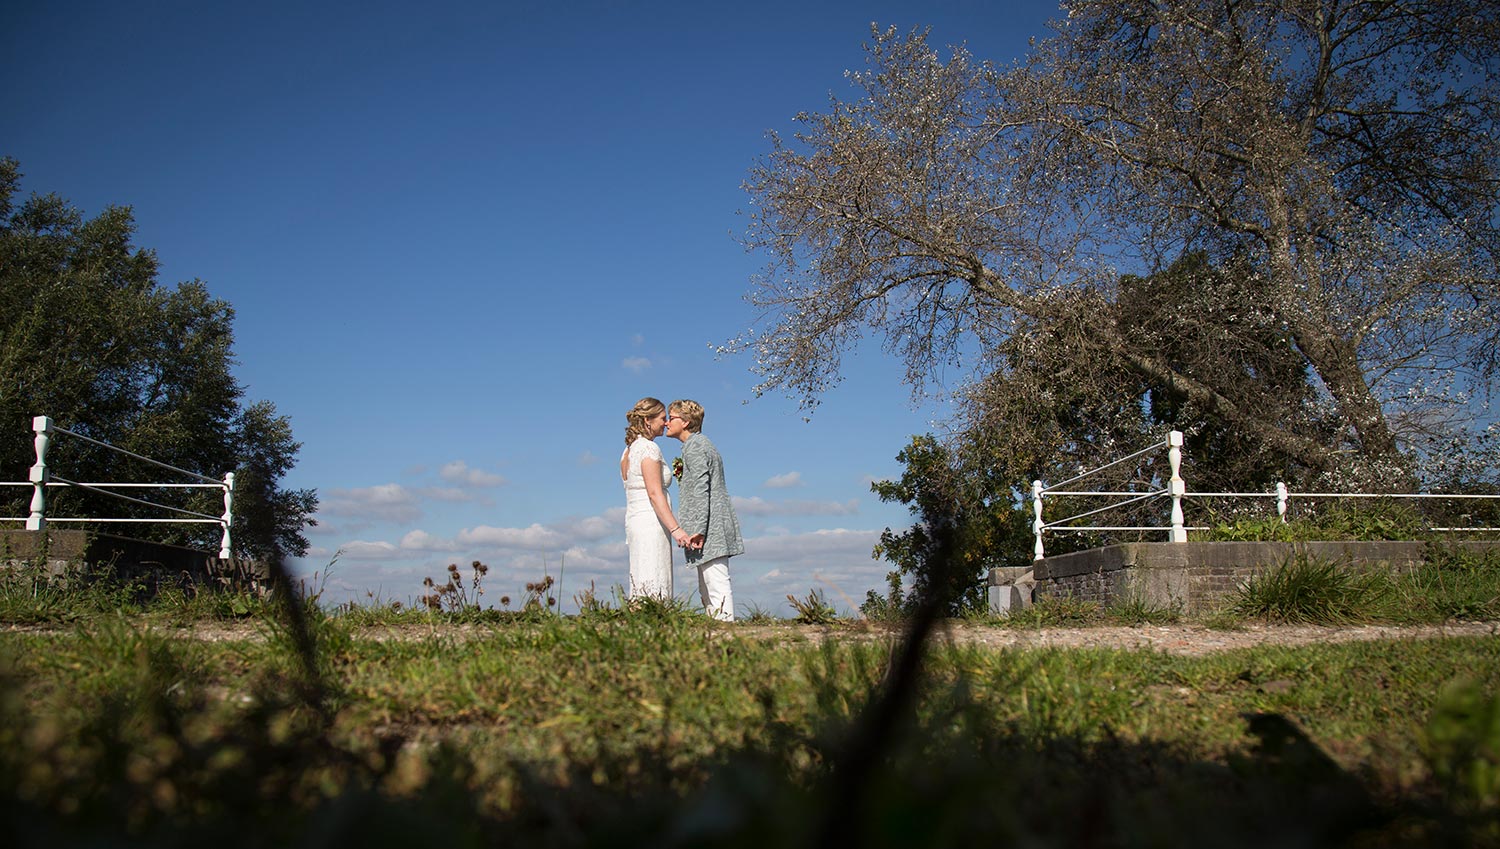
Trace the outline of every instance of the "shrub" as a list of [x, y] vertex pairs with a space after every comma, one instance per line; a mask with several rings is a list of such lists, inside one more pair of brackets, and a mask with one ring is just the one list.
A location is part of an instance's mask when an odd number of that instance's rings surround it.
[[902, 573], [898, 571], [887, 572], [888, 591], [884, 596], [872, 589], [867, 591], [865, 600], [860, 606], [860, 611], [870, 620], [884, 622], [893, 622], [902, 619], [911, 613], [914, 598], [902, 590]]
[[1243, 518], [1217, 524], [1206, 531], [1193, 533], [1194, 538], [1203, 541], [1262, 541], [1285, 542], [1320, 541], [1369, 541], [1425, 539], [1431, 536], [1426, 521], [1418, 510], [1409, 504], [1383, 500], [1357, 503], [1339, 502], [1307, 508], [1305, 515], [1283, 522], [1279, 517]]

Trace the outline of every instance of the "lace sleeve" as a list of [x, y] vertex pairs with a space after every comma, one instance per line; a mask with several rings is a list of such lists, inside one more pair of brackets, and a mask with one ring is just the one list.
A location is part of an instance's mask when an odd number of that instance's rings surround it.
[[638, 438], [631, 443], [628, 450], [629, 462], [629, 473], [638, 476], [642, 474], [641, 464], [643, 460], [652, 459], [660, 463], [663, 457], [660, 447], [652, 440], [644, 438]]
[[638, 438], [631, 444], [630, 451], [632, 464], [638, 464], [645, 459], [653, 459], [661, 463], [663, 457], [660, 447], [652, 440], [644, 438]]

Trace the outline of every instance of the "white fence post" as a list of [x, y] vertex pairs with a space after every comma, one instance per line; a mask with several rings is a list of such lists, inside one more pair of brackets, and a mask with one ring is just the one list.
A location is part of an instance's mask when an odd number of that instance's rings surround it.
[[1277, 512], [1281, 522], [1284, 524], [1287, 520], [1288, 496], [1289, 498], [1288, 490], [1284, 482], [1278, 482], [1276, 486]]
[[222, 518], [222, 531], [221, 547], [219, 555], [220, 559], [229, 559], [231, 555], [231, 532], [233, 509], [233, 491], [235, 475], [232, 471], [224, 475], [224, 512]]
[[46, 454], [50, 444], [53, 426], [52, 420], [45, 416], [35, 416], [33, 422], [36, 461], [30, 471], [30, 480], [33, 486], [33, 493], [30, 505], [30, 513], [25, 529], [33, 531], [46, 530], [45, 510], [46, 498], [45, 491], [49, 478], [49, 472], [46, 465]]
[[1043, 533], [1044, 524], [1043, 519], [1043, 485], [1041, 480], [1034, 480], [1032, 484], [1032, 494], [1034, 517], [1033, 526], [1035, 538], [1034, 553], [1034, 560], [1044, 559]]
[[1182, 499], [1186, 490], [1184, 481], [1181, 476], [1182, 445], [1184, 441], [1183, 432], [1172, 430], [1168, 436], [1170, 474], [1171, 520], [1170, 541], [1176, 543], [1187, 542], [1187, 533], [1184, 526], [1184, 516], [1182, 508]]

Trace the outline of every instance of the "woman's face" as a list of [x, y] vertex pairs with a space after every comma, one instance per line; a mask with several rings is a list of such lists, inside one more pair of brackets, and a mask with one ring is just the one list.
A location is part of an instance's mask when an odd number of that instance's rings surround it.
[[667, 412], [664, 409], [647, 420], [648, 429], [654, 436], [662, 434], [666, 428], [667, 420]]

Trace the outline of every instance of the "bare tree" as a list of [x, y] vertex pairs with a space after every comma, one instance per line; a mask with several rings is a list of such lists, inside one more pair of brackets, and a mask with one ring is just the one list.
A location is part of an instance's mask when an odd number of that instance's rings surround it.
[[[1491, 386], [1500, 338], [1500, 112], [1496, 68], [1500, 13], [1492, 4], [1331, 0], [1080, 0], [1022, 63], [1001, 70], [956, 47], [945, 60], [920, 33], [873, 30], [866, 71], [850, 74], [859, 96], [833, 100], [825, 113], [799, 115], [795, 140], [778, 137], [745, 184], [753, 203], [745, 242], [772, 258], [748, 299], [763, 310], [761, 324], [724, 349], [754, 351], [760, 391], [786, 391], [810, 408], [838, 378], [842, 351], [867, 330], [904, 358], [914, 393], [926, 389], [931, 371], [967, 350], [1016, 356], [1019, 333], [1053, 332], [1060, 321], [1128, 371], [1309, 468], [1334, 471], [1342, 455], [1394, 461], [1411, 429], [1445, 426], [1434, 384], [1449, 379], [1455, 392]], [[1179, 296], [1255, 298], [1183, 310], [1222, 323], [1253, 310], [1305, 367], [1334, 428], [1298, 429], [1295, 416], [1265, 415], [1265, 393], [1229, 391], [1246, 376], [1184, 362], [1179, 344], [1148, 345], [1123, 317], [1131, 312], [1121, 274], [1156, 274], [1190, 251], [1245, 276], [1244, 285], [1181, 291]], [[988, 360], [972, 373], [979, 379], [1000, 365]]]

